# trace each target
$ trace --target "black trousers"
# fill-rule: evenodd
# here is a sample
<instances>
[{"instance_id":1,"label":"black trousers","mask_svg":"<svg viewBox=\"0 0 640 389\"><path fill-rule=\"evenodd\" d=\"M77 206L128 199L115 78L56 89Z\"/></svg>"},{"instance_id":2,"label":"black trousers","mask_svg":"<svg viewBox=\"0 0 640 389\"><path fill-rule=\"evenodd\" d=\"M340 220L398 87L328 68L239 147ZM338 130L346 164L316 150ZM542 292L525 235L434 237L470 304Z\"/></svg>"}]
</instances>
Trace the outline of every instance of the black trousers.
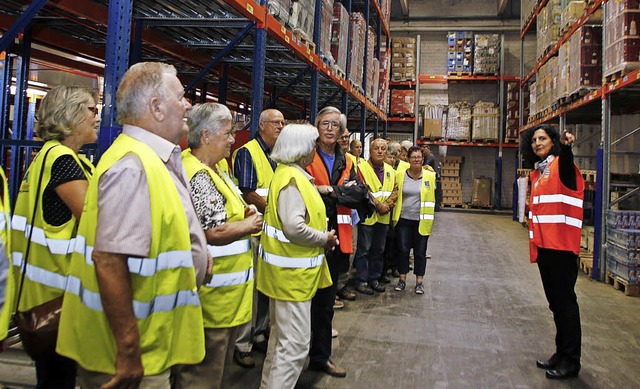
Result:
<instances>
[{"instance_id":1,"label":"black trousers","mask_svg":"<svg viewBox=\"0 0 640 389\"><path fill-rule=\"evenodd\" d=\"M35 360L37 382L36 389L74 389L76 380L77 365L75 361L60 355L54 352L50 354L42 356Z\"/></svg>"},{"instance_id":2,"label":"black trousers","mask_svg":"<svg viewBox=\"0 0 640 389\"><path fill-rule=\"evenodd\" d=\"M326 258L333 283L330 287L317 290L316 295L312 298L311 313L311 327L312 335L309 354L310 362L317 364L325 363L330 358L332 349L332 321L334 314L334 307L337 291L337 287L340 265L341 261L348 260L348 255L341 253L337 246L335 251L327 255Z\"/></svg>"},{"instance_id":3,"label":"black trousers","mask_svg":"<svg viewBox=\"0 0 640 389\"><path fill-rule=\"evenodd\" d=\"M578 272L577 256L573 252L539 248L537 261L546 297L553 315L556 328L556 353L560 361L579 367L581 354L581 325L579 309L575 288Z\"/></svg>"}]
</instances>

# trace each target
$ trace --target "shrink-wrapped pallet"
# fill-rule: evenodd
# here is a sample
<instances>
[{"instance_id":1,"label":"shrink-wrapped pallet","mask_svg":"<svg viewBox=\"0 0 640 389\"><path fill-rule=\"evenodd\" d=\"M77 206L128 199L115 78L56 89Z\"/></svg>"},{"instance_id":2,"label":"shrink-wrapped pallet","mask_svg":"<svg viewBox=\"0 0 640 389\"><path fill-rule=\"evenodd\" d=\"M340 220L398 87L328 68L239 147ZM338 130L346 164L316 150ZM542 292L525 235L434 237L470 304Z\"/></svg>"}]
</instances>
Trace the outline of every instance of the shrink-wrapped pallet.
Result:
<instances>
[{"instance_id":1,"label":"shrink-wrapped pallet","mask_svg":"<svg viewBox=\"0 0 640 389\"><path fill-rule=\"evenodd\" d=\"M456 102L450 104L448 109L446 137L450 140L469 141L470 135L472 113L471 106L466 102Z\"/></svg>"},{"instance_id":2,"label":"shrink-wrapped pallet","mask_svg":"<svg viewBox=\"0 0 640 389\"><path fill-rule=\"evenodd\" d=\"M410 117L414 116L415 100L415 90L404 90L394 89L391 93L391 99L390 114L393 116Z\"/></svg>"},{"instance_id":3,"label":"shrink-wrapped pallet","mask_svg":"<svg viewBox=\"0 0 640 389\"><path fill-rule=\"evenodd\" d=\"M639 33L640 23L640 11L638 1L632 0L625 0L623 1L612 1L608 2L604 5L606 18L605 23L605 36L606 56L604 59L604 76L609 76L618 73L625 74L635 69L640 68L640 37Z\"/></svg>"},{"instance_id":4,"label":"shrink-wrapped pallet","mask_svg":"<svg viewBox=\"0 0 640 389\"><path fill-rule=\"evenodd\" d=\"M358 12L354 12L351 16L351 29L352 33L349 53L351 61L350 65L349 78L355 85L362 89L365 49L365 41L367 34L367 24L362 14Z\"/></svg>"},{"instance_id":5,"label":"shrink-wrapped pallet","mask_svg":"<svg viewBox=\"0 0 640 389\"><path fill-rule=\"evenodd\" d=\"M392 81L415 81L416 59L416 42L415 38L405 37L400 38L392 38L392 56L391 60L392 72Z\"/></svg>"},{"instance_id":6,"label":"shrink-wrapped pallet","mask_svg":"<svg viewBox=\"0 0 640 389\"><path fill-rule=\"evenodd\" d=\"M377 91L377 100L380 107L387 107L389 99L388 95L389 85L390 58L389 54L389 50L386 46L386 42L382 42L382 45L380 51L379 72L378 77L378 83L379 87Z\"/></svg>"},{"instance_id":7,"label":"shrink-wrapped pallet","mask_svg":"<svg viewBox=\"0 0 640 389\"><path fill-rule=\"evenodd\" d=\"M368 27L367 32L367 50L365 54L366 65L366 96L373 99L374 93L373 89L374 85L374 76L377 75L375 65L374 66L376 36L375 32L372 27Z\"/></svg>"},{"instance_id":8,"label":"shrink-wrapped pallet","mask_svg":"<svg viewBox=\"0 0 640 389\"><path fill-rule=\"evenodd\" d=\"M599 88L601 86L602 72L602 48L601 44L602 28L598 26L582 26L573 34L566 45L570 48L571 55L569 56L570 70L568 81L568 93L573 94L577 93L584 89L590 90Z\"/></svg>"},{"instance_id":9,"label":"shrink-wrapped pallet","mask_svg":"<svg viewBox=\"0 0 640 389\"><path fill-rule=\"evenodd\" d=\"M322 0L321 15L321 28L319 42L319 49L318 53L331 65L335 62L331 52L331 40L332 34L331 32L333 16L333 10L334 0Z\"/></svg>"},{"instance_id":10,"label":"shrink-wrapped pallet","mask_svg":"<svg viewBox=\"0 0 640 389\"><path fill-rule=\"evenodd\" d=\"M472 121L472 140L477 141L498 141L499 117L499 112L494 103L480 101L473 106Z\"/></svg>"},{"instance_id":11,"label":"shrink-wrapped pallet","mask_svg":"<svg viewBox=\"0 0 640 389\"><path fill-rule=\"evenodd\" d=\"M540 13L537 20L537 57L538 59L544 56L548 49L558 41L560 37L561 17L562 13L561 0L550 0Z\"/></svg>"},{"instance_id":12,"label":"shrink-wrapped pallet","mask_svg":"<svg viewBox=\"0 0 640 389\"><path fill-rule=\"evenodd\" d=\"M314 17L315 13L315 1L311 0L299 0L292 3L291 10L291 14L289 19L289 23L292 28L295 35L300 35L309 42L313 42Z\"/></svg>"},{"instance_id":13,"label":"shrink-wrapped pallet","mask_svg":"<svg viewBox=\"0 0 640 389\"><path fill-rule=\"evenodd\" d=\"M289 23L290 12L292 5L292 0L270 0L268 4L268 12L276 18L280 23L284 25Z\"/></svg>"},{"instance_id":14,"label":"shrink-wrapped pallet","mask_svg":"<svg viewBox=\"0 0 640 389\"><path fill-rule=\"evenodd\" d=\"M347 56L349 48L348 35L348 29L350 20L348 12L341 3L335 2L333 8L333 15L331 35L331 53L337 67L343 74L346 74L346 68Z\"/></svg>"},{"instance_id":15,"label":"shrink-wrapped pallet","mask_svg":"<svg viewBox=\"0 0 640 389\"><path fill-rule=\"evenodd\" d=\"M473 57L474 61L473 69L473 73L477 75L498 75L500 72L500 50L501 42L499 34L484 34L476 33L474 39L474 53Z\"/></svg>"}]
</instances>

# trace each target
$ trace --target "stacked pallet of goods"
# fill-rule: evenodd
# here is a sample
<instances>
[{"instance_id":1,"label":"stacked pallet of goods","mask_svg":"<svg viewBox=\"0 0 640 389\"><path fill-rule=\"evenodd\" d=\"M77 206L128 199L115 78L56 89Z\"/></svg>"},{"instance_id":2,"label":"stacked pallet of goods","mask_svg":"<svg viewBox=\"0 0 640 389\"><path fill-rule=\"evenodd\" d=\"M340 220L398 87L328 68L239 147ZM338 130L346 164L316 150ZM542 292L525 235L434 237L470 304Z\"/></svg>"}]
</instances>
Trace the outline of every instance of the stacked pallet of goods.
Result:
<instances>
[{"instance_id":1,"label":"stacked pallet of goods","mask_svg":"<svg viewBox=\"0 0 640 389\"><path fill-rule=\"evenodd\" d=\"M441 172L442 188L443 192L442 205L450 207L462 206L462 191L460 177L461 166L463 162L463 157L459 156L447 156L444 161Z\"/></svg>"},{"instance_id":2,"label":"stacked pallet of goods","mask_svg":"<svg viewBox=\"0 0 640 389\"><path fill-rule=\"evenodd\" d=\"M331 32L333 21L333 16L334 0L322 0L321 13L321 29L320 33L318 53L325 62L332 66L336 63L331 52L332 33Z\"/></svg>"},{"instance_id":3,"label":"stacked pallet of goods","mask_svg":"<svg viewBox=\"0 0 640 389\"><path fill-rule=\"evenodd\" d=\"M454 31L447 34L448 53L447 58L447 70L448 74L464 75L471 75L473 72L473 33L468 31Z\"/></svg>"},{"instance_id":4,"label":"stacked pallet of goods","mask_svg":"<svg viewBox=\"0 0 640 389\"><path fill-rule=\"evenodd\" d=\"M381 42L380 54L379 67L378 80L377 99L380 107L387 107L389 100L389 76L391 60L388 49L386 45L386 40Z\"/></svg>"},{"instance_id":5,"label":"stacked pallet of goods","mask_svg":"<svg viewBox=\"0 0 640 389\"><path fill-rule=\"evenodd\" d=\"M485 34L475 33L475 39L473 61L473 75L498 75L500 72L500 58L501 42L499 34Z\"/></svg>"},{"instance_id":6,"label":"stacked pallet of goods","mask_svg":"<svg viewBox=\"0 0 640 389\"><path fill-rule=\"evenodd\" d=\"M489 142L497 142L499 139L499 111L494 103L480 101L473 106L472 121L472 141Z\"/></svg>"},{"instance_id":7,"label":"stacked pallet of goods","mask_svg":"<svg viewBox=\"0 0 640 389\"><path fill-rule=\"evenodd\" d=\"M368 31L367 40L368 38L367 46L366 61L367 59L366 78L366 95L369 99L373 99L377 92L378 88L379 60L375 58L376 35L374 29L368 26Z\"/></svg>"},{"instance_id":8,"label":"stacked pallet of goods","mask_svg":"<svg viewBox=\"0 0 640 389\"><path fill-rule=\"evenodd\" d=\"M314 14L315 16L315 1L311 0L299 0L291 3L291 11L289 22L290 27L293 29L293 34L311 47L313 46Z\"/></svg>"},{"instance_id":9,"label":"stacked pallet of goods","mask_svg":"<svg viewBox=\"0 0 640 389\"><path fill-rule=\"evenodd\" d=\"M350 81L363 92L362 87L365 50L365 40L367 36L367 24L363 15L358 12L351 13L351 32L352 34L348 54L349 52L351 63L350 61L349 77Z\"/></svg>"},{"instance_id":10,"label":"stacked pallet of goods","mask_svg":"<svg viewBox=\"0 0 640 389\"><path fill-rule=\"evenodd\" d=\"M424 118L423 127L423 137L432 140L440 140L443 136L443 122L444 110L445 106L441 105L426 104L423 108L423 112L422 117Z\"/></svg>"},{"instance_id":11,"label":"stacked pallet of goods","mask_svg":"<svg viewBox=\"0 0 640 389\"><path fill-rule=\"evenodd\" d=\"M411 89L408 90L404 89L392 89L391 94L390 114L393 116L404 117L414 117L415 101L415 90Z\"/></svg>"},{"instance_id":12,"label":"stacked pallet of goods","mask_svg":"<svg viewBox=\"0 0 640 389\"><path fill-rule=\"evenodd\" d=\"M622 0L618 1L609 1L604 5L606 18L605 24L606 50L606 56L604 59L604 77L623 75L633 70L640 68L640 37L638 33L640 26L640 1L636 0Z\"/></svg>"},{"instance_id":13,"label":"stacked pallet of goods","mask_svg":"<svg viewBox=\"0 0 640 389\"><path fill-rule=\"evenodd\" d=\"M449 103L447 117L446 138L450 140L465 141L469 141L470 137L472 110L470 104L466 102L455 102L450 104Z\"/></svg>"},{"instance_id":14,"label":"stacked pallet of goods","mask_svg":"<svg viewBox=\"0 0 640 389\"><path fill-rule=\"evenodd\" d=\"M509 82L507 85L507 95L506 118L505 141L508 142L512 141L517 142L519 135L519 111L520 89L520 82Z\"/></svg>"},{"instance_id":15,"label":"stacked pallet of goods","mask_svg":"<svg viewBox=\"0 0 640 389\"><path fill-rule=\"evenodd\" d=\"M331 53L335 62L335 66L342 75L346 75L346 68L349 45L348 38L348 24L350 19L347 10L341 3L335 2L333 8L332 26L331 35Z\"/></svg>"},{"instance_id":16,"label":"stacked pallet of goods","mask_svg":"<svg viewBox=\"0 0 640 389\"><path fill-rule=\"evenodd\" d=\"M397 82L412 81L416 81L416 39L411 37L403 37L401 38L392 38L392 57L391 61L392 67L391 80Z\"/></svg>"},{"instance_id":17,"label":"stacked pallet of goods","mask_svg":"<svg viewBox=\"0 0 640 389\"><path fill-rule=\"evenodd\" d=\"M627 294L632 294L637 295L640 290L640 211L624 211L608 210L606 217L606 233L607 237L606 260L608 280L616 286L619 284L623 285Z\"/></svg>"},{"instance_id":18,"label":"stacked pallet of goods","mask_svg":"<svg viewBox=\"0 0 640 389\"><path fill-rule=\"evenodd\" d=\"M560 37L562 10L562 0L549 0L547 4L540 13L537 18L537 57L539 61L549 50L552 46L556 44Z\"/></svg>"}]
</instances>

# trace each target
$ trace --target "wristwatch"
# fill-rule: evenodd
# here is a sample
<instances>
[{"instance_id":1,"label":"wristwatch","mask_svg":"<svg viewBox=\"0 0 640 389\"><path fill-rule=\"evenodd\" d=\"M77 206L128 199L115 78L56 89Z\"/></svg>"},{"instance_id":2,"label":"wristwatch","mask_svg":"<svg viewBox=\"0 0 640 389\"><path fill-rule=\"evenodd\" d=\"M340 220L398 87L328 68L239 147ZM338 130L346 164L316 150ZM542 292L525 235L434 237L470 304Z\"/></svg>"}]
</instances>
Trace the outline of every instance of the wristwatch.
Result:
<instances>
[{"instance_id":1,"label":"wristwatch","mask_svg":"<svg viewBox=\"0 0 640 389\"><path fill-rule=\"evenodd\" d=\"M328 194L332 194L334 191L334 190L332 186L328 186L327 188L327 192Z\"/></svg>"}]
</instances>

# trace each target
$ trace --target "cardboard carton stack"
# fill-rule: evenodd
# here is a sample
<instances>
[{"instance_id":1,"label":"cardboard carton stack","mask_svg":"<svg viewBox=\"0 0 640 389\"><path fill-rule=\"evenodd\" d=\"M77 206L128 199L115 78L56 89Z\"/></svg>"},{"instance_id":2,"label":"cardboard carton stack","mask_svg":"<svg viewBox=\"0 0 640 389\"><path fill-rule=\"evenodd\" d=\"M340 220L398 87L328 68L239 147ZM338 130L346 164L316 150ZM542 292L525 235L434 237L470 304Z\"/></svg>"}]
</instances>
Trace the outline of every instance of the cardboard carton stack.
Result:
<instances>
[{"instance_id":1,"label":"cardboard carton stack","mask_svg":"<svg viewBox=\"0 0 640 389\"><path fill-rule=\"evenodd\" d=\"M380 53L379 68L378 79L377 100L380 107L387 107L389 100L389 83L390 61L390 57L388 48L386 46L386 42L383 40L381 43Z\"/></svg>"},{"instance_id":2,"label":"cardboard carton stack","mask_svg":"<svg viewBox=\"0 0 640 389\"><path fill-rule=\"evenodd\" d=\"M473 60L473 75L496 75L500 74L500 56L501 42L499 34L485 34L475 33L475 40Z\"/></svg>"},{"instance_id":3,"label":"cardboard carton stack","mask_svg":"<svg viewBox=\"0 0 640 389\"><path fill-rule=\"evenodd\" d=\"M318 53L328 64L333 65L334 61L331 51L331 41L332 35L331 31L333 18L333 12L334 0L322 0L321 15L321 27L318 51Z\"/></svg>"},{"instance_id":4,"label":"cardboard carton stack","mask_svg":"<svg viewBox=\"0 0 640 389\"><path fill-rule=\"evenodd\" d=\"M401 38L392 38L392 60L391 58L392 70L391 77L392 81L416 81L416 38L403 37Z\"/></svg>"},{"instance_id":5,"label":"cardboard carton stack","mask_svg":"<svg viewBox=\"0 0 640 389\"><path fill-rule=\"evenodd\" d=\"M602 28L598 26L582 26L574 33L567 44L570 48L570 57L569 55L570 71L568 81L570 94L576 93L582 89L590 90L600 88L602 80Z\"/></svg>"},{"instance_id":6,"label":"cardboard carton stack","mask_svg":"<svg viewBox=\"0 0 640 389\"><path fill-rule=\"evenodd\" d=\"M640 37L639 33L640 25L640 2L636 0L626 0L622 1L612 1L608 2L604 5L606 18L605 24L606 48L606 56L604 59L604 76L609 76L619 72L626 73L635 69L640 68Z\"/></svg>"},{"instance_id":7,"label":"cardboard carton stack","mask_svg":"<svg viewBox=\"0 0 640 389\"><path fill-rule=\"evenodd\" d=\"M311 0L299 0L291 3L291 15L289 19L289 25L292 27L294 34L301 36L309 42L313 42L314 19L315 11L315 1Z\"/></svg>"},{"instance_id":8,"label":"cardboard carton stack","mask_svg":"<svg viewBox=\"0 0 640 389\"><path fill-rule=\"evenodd\" d=\"M352 34L348 54L351 58L349 74L349 78L354 84L362 89L365 49L365 41L367 34L367 24L362 13L356 12L351 14L351 30Z\"/></svg>"},{"instance_id":9,"label":"cardboard carton stack","mask_svg":"<svg viewBox=\"0 0 640 389\"><path fill-rule=\"evenodd\" d=\"M519 136L519 110L520 88L519 82L509 82L507 85L507 95L506 118L505 141L517 140Z\"/></svg>"},{"instance_id":10,"label":"cardboard carton stack","mask_svg":"<svg viewBox=\"0 0 640 389\"><path fill-rule=\"evenodd\" d=\"M499 140L499 112L494 103L480 101L473 106L472 121L472 141L491 141L495 142Z\"/></svg>"},{"instance_id":11,"label":"cardboard carton stack","mask_svg":"<svg viewBox=\"0 0 640 389\"><path fill-rule=\"evenodd\" d=\"M423 127L423 137L428 138L434 140L438 140L443 137L443 133L442 129L443 125L443 121L444 105L438 105L426 104L423 109L423 116L424 120Z\"/></svg>"},{"instance_id":12,"label":"cardboard carton stack","mask_svg":"<svg viewBox=\"0 0 640 389\"><path fill-rule=\"evenodd\" d=\"M391 92L391 100L390 113L392 116L409 117L414 117L415 99L415 90L409 90L393 89Z\"/></svg>"},{"instance_id":13,"label":"cardboard carton stack","mask_svg":"<svg viewBox=\"0 0 640 389\"><path fill-rule=\"evenodd\" d=\"M481 177L479 178L475 178L473 187L471 203L472 206L481 207L491 207L491 178Z\"/></svg>"},{"instance_id":14,"label":"cardboard carton stack","mask_svg":"<svg viewBox=\"0 0 640 389\"><path fill-rule=\"evenodd\" d=\"M538 16L537 21L537 58L539 59L543 57L548 49L558 41L560 37L560 32L562 11L561 0L549 0L546 6L542 10Z\"/></svg>"},{"instance_id":15,"label":"cardboard carton stack","mask_svg":"<svg viewBox=\"0 0 640 389\"><path fill-rule=\"evenodd\" d=\"M334 1L333 10L332 26L331 35L331 53L335 62L335 66L346 76L346 65L349 46L348 41L348 31L349 15L345 7L340 3Z\"/></svg>"},{"instance_id":16,"label":"cardboard carton stack","mask_svg":"<svg viewBox=\"0 0 640 389\"><path fill-rule=\"evenodd\" d=\"M447 119L446 137L450 140L469 141L470 137L472 110L470 105L466 102L456 102L449 104Z\"/></svg>"},{"instance_id":17,"label":"cardboard carton stack","mask_svg":"<svg viewBox=\"0 0 640 389\"><path fill-rule=\"evenodd\" d=\"M447 37L448 50L447 59L447 70L449 74L466 73L470 75L473 71L473 33L468 31L455 31L451 32L448 32Z\"/></svg>"},{"instance_id":18,"label":"cardboard carton stack","mask_svg":"<svg viewBox=\"0 0 640 389\"><path fill-rule=\"evenodd\" d=\"M451 206L462 205L462 191L460 177L460 172L463 161L463 156L446 156L441 171L442 188L443 192L442 205L447 206Z\"/></svg>"},{"instance_id":19,"label":"cardboard carton stack","mask_svg":"<svg viewBox=\"0 0 640 389\"><path fill-rule=\"evenodd\" d=\"M368 26L367 33L367 40L368 38L367 46L366 59L367 63L366 76L366 93L365 93L368 98L373 99L374 93L377 89L376 82L378 78L377 75L379 71L379 64L377 68L375 67L378 61L375 57L376 35L374 29Z\"/></svg>"}]
</instances>

